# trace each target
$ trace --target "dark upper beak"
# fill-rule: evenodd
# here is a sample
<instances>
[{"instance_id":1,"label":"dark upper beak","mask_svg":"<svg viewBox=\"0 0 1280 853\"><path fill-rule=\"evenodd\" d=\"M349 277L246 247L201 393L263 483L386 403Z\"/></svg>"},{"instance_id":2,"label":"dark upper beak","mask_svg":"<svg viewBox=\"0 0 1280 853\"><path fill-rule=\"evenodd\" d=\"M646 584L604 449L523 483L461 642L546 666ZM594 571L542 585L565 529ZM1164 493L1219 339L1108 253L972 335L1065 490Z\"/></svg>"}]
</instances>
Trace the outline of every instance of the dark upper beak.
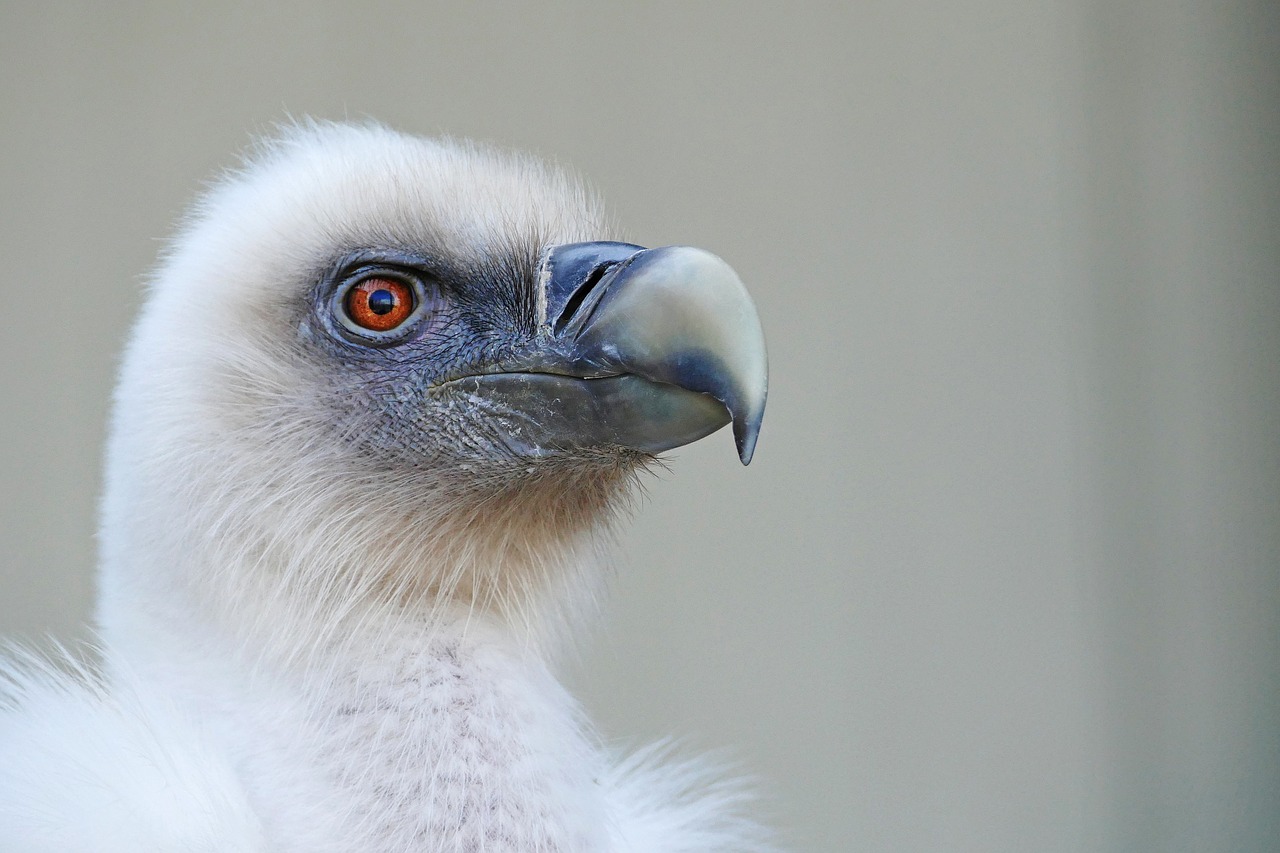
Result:
<instances>
[{"instance_id":1,"label":"dark upper beak","mask_svg":"<svg viewBox=\"0 0 1280 853\"><path fill-rule=\"evenodd\" d=\"M471 377L478 391L503 397L503 402L526 417L510 439L513 449L532 455L574 447L617 445L655 453L694 441L732 421L739 457L745 465L752 459L768 392L764 337L752 301L734 271L721 258L691 247L644 248L626 243L596 242L561 245L548 251L541 266L538 298L539 328L536 342L524 353L495 367L495 373Z\"/></svg>"}]
</instances>

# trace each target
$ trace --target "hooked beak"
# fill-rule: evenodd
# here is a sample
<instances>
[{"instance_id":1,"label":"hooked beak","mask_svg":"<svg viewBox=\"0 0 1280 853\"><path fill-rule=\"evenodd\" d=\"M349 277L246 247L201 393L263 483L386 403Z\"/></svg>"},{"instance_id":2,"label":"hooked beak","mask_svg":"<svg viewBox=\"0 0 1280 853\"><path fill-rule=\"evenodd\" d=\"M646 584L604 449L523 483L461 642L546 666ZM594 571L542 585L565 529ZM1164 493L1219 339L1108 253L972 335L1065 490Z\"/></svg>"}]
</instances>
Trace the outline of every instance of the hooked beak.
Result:
<instances>
[{"instance_id":1,"label":"hooked beak","mask_svg":"<svg viewBox=\"0 0 1280 853\"><path fill-rule=\"evenodd\" d=\"M531 456L578 447L614 445L655 453L690 443L731 422L739 457L745 466L752 458L764 411L767 389L767 362L762 328L750 297L731 267L713 254L691 247L644 248L626 243L596 242L556 246L544 256L539 281L539 331L533 346L484 374L465 378L480 392L501 398L505 405L529 418L511 438L514 449Z\"/></svg>"}]
</instances>

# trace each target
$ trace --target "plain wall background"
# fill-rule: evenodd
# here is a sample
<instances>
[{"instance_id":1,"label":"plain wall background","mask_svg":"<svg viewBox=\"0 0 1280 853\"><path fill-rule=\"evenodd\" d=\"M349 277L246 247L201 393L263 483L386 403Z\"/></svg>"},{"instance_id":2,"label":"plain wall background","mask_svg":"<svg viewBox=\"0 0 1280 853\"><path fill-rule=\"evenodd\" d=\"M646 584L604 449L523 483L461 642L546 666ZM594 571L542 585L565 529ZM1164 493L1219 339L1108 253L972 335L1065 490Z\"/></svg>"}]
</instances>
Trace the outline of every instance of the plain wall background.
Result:
<instances>
[{"instance_id":1,"label":"plain wall background","mask_svg":"<svg viewBox=\"0 0 1280 853\"><path fill-rule=\"evenodd\" d=\"M0 635L82 637L92 594L93 534L104 423L117 357L159 242L201 185L256 134L289 115L373 117L406 131L473 136L533 150L579 168L601 191L637 243L703 245L730 260L754 292L771 345L771 400L755 463L741 470L726 434L677 452L623 541L609 620L592 635L574 682L608 736L635 742L674 733L700 746L729 746L764 782L777 822L794 851L1276 850L1280 829L1280 17L1272 3L1103 2L549 4L55 3L0 3L0 277L5 315L0 393Z\"/></svg>"}]
</instances>

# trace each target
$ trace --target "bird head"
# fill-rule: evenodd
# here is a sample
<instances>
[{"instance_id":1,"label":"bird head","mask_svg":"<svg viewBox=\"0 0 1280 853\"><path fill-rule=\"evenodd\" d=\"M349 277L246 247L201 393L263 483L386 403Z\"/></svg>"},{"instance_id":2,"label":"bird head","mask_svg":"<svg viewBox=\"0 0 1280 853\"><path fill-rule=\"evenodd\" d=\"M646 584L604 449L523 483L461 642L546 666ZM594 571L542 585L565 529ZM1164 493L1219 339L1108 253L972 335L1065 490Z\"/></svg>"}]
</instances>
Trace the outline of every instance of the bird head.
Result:
<instances>
[{"instance_id":1,"label":"bird head","mask_svg":"<svg viewBox=\"0 0 1280 853\"><path fill-rule=\"evenodd\" d=\"M294 129L262 147L243 169L214 186L196 208L161 264L125 359L110 444L104 526L104 590L179 582L235 609L253 580L271 579L269 597L284 598L304 588L405 599L420 595L505 598L546 584L552 569L609 521L637 472L661 453L732 423L740 458L750 460L765 402L765 353L759 321L738 276L715 255L687 247L646 248L619 241L597 204L576 180L531 158L471 145L405 136L379 127L314 124Z\"/></svg>"}]
</instances>

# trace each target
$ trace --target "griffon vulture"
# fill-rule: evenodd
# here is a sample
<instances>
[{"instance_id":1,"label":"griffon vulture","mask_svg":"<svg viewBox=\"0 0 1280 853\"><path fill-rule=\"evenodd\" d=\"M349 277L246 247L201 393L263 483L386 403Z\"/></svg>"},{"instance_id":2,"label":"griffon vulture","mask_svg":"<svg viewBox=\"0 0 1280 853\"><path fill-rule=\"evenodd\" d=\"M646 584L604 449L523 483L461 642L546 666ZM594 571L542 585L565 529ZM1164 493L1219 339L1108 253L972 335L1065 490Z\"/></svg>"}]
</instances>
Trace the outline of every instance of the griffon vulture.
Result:
<instances>
[{"instance_id":1,"label":"griffon vulture","mask_svg":"<svg viewBox=\"0 0 1280 853\"><path fill-rule=\"evenodd\" d=\"M203 197L163 258L124 358L108 444L96 621L103 659L92 670L13 654L0 683L0 851L209 851L465 851L499 853L750 851L769 846L743 809L739 788L693 763L649 751L619 760L609 755L551 672L557 649L597 592L601 544L640 472L660 453L732 424L740 459L750 461L766 400L765 346L756 312L736 274L716 256L687 246L648 249L618 241L598 206L573 178L529 158L466 144L409 137L380 127L312 124L285 132Z\"/></svg>"}]
</instances>

